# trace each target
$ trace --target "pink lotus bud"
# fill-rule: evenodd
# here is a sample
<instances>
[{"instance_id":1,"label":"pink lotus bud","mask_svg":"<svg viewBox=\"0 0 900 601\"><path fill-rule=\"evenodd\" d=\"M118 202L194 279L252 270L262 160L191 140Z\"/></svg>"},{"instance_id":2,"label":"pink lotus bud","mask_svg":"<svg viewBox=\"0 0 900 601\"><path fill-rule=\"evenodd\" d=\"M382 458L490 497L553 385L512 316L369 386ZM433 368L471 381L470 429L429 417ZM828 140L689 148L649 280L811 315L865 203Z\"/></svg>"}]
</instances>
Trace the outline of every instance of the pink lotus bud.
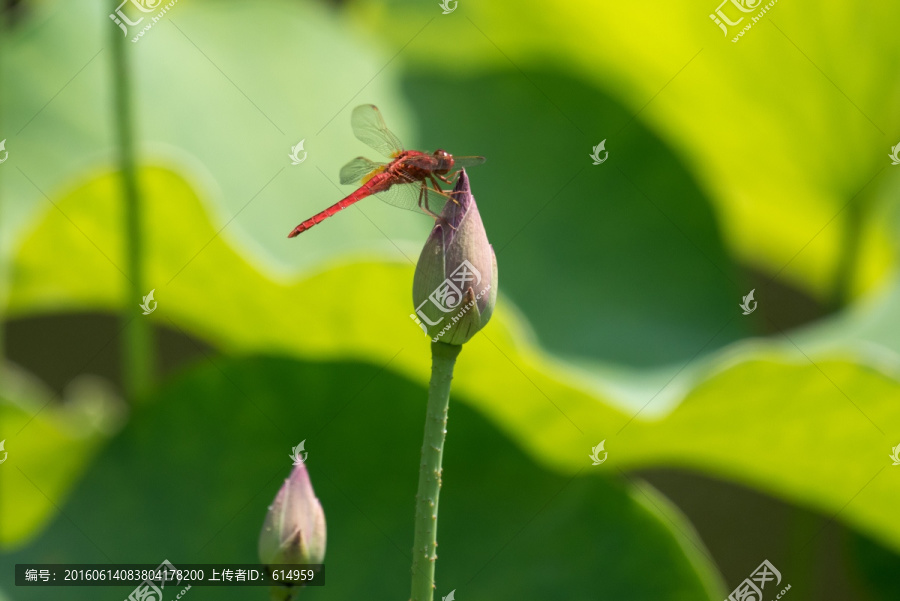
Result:
<instances>
[{"instance_id":1,"label":"pink lotus bud","mask_svg":"<svg viewBox=\"0 0 900 601\"><path fill-rule=\"evenodd\" d=\"M261 562L267 565L284 564L323 564L326 546L326 526L324 512L321 505L314 492L305 464L301 463L295 466L276 496L274 502L269 508L260 536L258 549ZM284 587L272 587L272 599L283 600L292 599L298 589L288 590Z\"/></svg>"}]
</instances>

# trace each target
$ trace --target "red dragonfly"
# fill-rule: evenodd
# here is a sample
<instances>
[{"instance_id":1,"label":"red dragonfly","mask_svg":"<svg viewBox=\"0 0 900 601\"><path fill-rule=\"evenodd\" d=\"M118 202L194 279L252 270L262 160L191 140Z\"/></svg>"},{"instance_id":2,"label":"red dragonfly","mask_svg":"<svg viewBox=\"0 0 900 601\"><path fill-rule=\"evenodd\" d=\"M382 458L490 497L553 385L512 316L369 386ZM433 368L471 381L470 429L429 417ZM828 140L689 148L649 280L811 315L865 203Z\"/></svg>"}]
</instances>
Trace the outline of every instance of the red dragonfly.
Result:
<instances>
[{"instance_id":1,"label":"red dragonfly","mask_svg":"<svg viewBox=\"0 0 900 601\"><path fill-rule=\"evenodd\" d=\"M404 150L399 140L386 126L378 108L373 105L361 105L352 110L351 123L355 136L370 147L392 160L387 163L377 163L363 157L356 157L340 170L340 183L344 185L360 183L360 187L353 193L295 227L287 237L292 238L364 198L374 195L393 206L423 212L437 219L447 200L452 200L451 193L441 190L438 180L452 185L461 168L483 163L486 158L477 156L455 157L440 148L431 154L412 150Z\"/></svg>"}]
</instances>

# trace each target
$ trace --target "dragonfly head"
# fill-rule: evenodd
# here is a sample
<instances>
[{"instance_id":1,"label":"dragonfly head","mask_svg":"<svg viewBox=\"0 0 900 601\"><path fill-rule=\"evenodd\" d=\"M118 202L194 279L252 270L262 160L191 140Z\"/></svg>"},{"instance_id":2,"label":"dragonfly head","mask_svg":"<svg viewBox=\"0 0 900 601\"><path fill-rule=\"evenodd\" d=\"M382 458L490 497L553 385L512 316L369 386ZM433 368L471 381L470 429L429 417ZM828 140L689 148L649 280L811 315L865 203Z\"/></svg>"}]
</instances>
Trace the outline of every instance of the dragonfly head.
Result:
<instances>
[{"instance_id":1,"label":"dragonfly head","mask_svg":"<svg viewBox=\"0 0 900 601\"><path fill-rule=\"evenodd\" d=\"M435 173L442 175L448 174L453 167L454 161L451 154L442 149L438 149L433 154L438 160L439 164L437 169L435 169Z\"/></svg>"}]
</instances>

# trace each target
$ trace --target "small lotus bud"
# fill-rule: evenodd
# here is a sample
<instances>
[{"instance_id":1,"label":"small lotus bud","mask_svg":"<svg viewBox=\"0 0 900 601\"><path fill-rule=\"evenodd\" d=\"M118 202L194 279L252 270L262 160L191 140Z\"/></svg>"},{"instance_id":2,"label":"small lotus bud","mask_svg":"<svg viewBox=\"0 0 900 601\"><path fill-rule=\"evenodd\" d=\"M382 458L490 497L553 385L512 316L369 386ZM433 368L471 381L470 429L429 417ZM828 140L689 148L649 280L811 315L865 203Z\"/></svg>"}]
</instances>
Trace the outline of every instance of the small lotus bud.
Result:
<instances>
[{"instance_id":1,"label":"small lotus bud","mask_svg":"<svg viewBox=\"0 0 900 601\"><path fill-rule=\"evenodd\" d=\"M413 290L415 312L411 316L434 342L462 345L484 327L490 318L496 302L498 274L495 254L488 240L465 170L462 170L452 194L454 201L447 201L439 220L425 244L415 271Z\"/></svg>"},{"instance_id":2,"label":"small lotus bud","mask_svg":"<svg viewBox=\"0 0 900 601\"><path fill-rule=\"evenodd\" d=\"M276 496L274 502L269 508L259 540L259 555L261 562L269 566L280 564L321 564L324 560L326 544L326 525L323 509L313 490L305 464L301 463L295 466ZM279 601L293 599L298 588L272 587L271 599Z\"/></svg>"}]
</instances>

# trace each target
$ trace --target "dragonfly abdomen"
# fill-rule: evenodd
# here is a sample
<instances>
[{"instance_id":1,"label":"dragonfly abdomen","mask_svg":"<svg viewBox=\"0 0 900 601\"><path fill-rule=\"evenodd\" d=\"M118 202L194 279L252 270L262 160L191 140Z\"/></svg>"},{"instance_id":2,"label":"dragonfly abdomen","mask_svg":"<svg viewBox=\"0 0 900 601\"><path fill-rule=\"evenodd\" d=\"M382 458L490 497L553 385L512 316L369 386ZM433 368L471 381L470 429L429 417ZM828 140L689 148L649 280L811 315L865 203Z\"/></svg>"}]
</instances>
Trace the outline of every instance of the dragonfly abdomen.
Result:
<instances>
[{"instance_id":1,"label":"dragonfly abdomen","mask_svg":"<svg viewBox=\"0 0 900 601\"><path fill-rule=\"evenodd\" d=\"M288 236L288 238L292 238L318 224L347 207L375 193L382 191L390 186L383 187L383 183L386 178L381 172L371 179L364 185L350 195L303 222L294 228Z\"/></svg>"}]
</instances>

